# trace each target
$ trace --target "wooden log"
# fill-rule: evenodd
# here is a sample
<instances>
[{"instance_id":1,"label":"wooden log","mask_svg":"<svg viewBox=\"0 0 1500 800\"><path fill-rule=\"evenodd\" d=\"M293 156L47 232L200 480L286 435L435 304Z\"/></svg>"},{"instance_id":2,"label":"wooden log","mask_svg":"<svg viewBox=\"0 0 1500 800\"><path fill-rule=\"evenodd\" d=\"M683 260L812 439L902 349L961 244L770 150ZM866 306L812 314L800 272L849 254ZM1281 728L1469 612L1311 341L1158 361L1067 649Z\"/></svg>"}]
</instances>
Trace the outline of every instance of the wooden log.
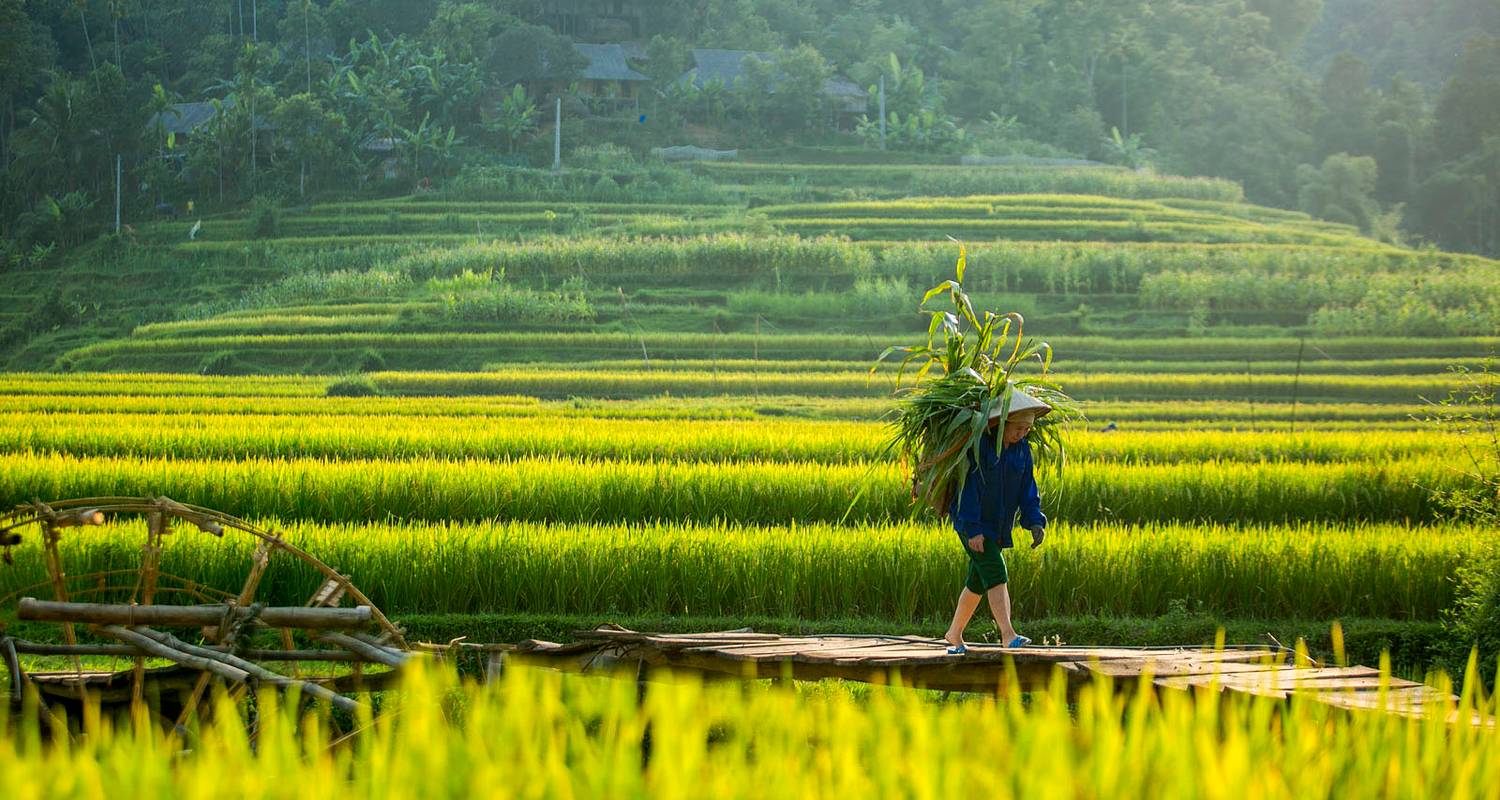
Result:
<instances>
[{"instance_id":1,"label":"wooden log","mask_svg":"<svg viewBox=\"0 0 1500 800\"><path fill-rule=\"evenodd\" d=\"M194 627L218 624L227 613L241 619L251 616L251 609L223 605L177 606L170 605L150 606L60 602L23 598L18 605L18 619L30 621L101 624ZM269 607L262 609L257 619L268 626L294 628L352 628L368 623L372 617L372 609L367 605L351 608Z\"/></svg>"},{"instance_id":2,"label":"wooden log","mask_svg":"<svg viewBox=\"0 0 1500 800\"><path fill-rule=\"evenodd\" d=\"M342 710L353 712L358 709L359 703L314 683L290 678L273 672L232 654L224 653L186 643L166 633L145 628L135 628L134 632L147 637L165 646L193 655L221 663L242 670L260 681L285 688L297 687L306 695L321 699Z\"/></svg>"},{"instance_id":3,"label":"wooden log","mask_svg":"<svg viewBox=\"0 0 1500 800\"><path fill-rule=\"evenodd\" d=\"M211 673L235 683L246 683L250 676L247 671L219 661L192 654L158 642L144 635L117 625L106 625L99 629L101 633L128 643L151 655L169 660L179 665Z\"/></svg>"},{"instance_id":4,"label":"wooden log","mask_svg":"<svg viewBox=\"0 0 1500 800\"><path fill-rule=\"evenodd\" d=\"M53 527L59 528L102 525L105 518L103 512L96 508L86 508L55 514L51 522Z\"/></svg>"},{"instance_id":5,"label":"wooden log","mask_svg":"<svg viewBox=\"0 0 1500 800\"><path fill-rule=\"evenodd\" d=\"M342 634L329 632L316 637L321 641L338 646L362 656L367 660L393 667L403 666L411 654L361 641L353 637Z\"/></svg>"}]
</instances>

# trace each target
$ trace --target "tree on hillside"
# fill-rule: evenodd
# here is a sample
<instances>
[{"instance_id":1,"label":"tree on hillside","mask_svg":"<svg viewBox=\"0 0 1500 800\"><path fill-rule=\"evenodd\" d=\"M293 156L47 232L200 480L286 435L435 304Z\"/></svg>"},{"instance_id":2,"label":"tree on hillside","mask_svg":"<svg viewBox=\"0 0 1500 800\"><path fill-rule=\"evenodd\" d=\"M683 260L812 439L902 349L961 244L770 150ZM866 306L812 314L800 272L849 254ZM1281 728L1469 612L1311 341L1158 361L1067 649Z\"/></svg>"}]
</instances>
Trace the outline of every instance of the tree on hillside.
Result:
<instances>
[{"instance_id":1,"label":"tree on hillside","mask_svg":"<svg viewBox=\"0 0 1500 800\"><path fill-rule=\"evenodd\" d=\"M276 128L279 141L287 148L290 164L296 164L296 180L299 196L305 195L309 179L316 187L323 176L337 175L341 167L348 164L342 144L348 140L345 121L341 115L326 108L317 96L307 93L298 93L286 98L277 104L270 117Z\"/></svg>"},{"instance_id":2,"label":"tree on hillside","mask_svg":"<svg viewBox=\"0 0 1500 800\"><path fill-rule=\"evenodd\" d=\"M1299 191L1298 196L1299 205L1303 211L1325 220L1354 225L1367 233L1381 210L1373 198L1377 176L1376 161L1370 157L1339 153L1328 156L1319 169L1306 164L1298 168Z\"/></svg>"},{"instance_id":3,"label":"tree on hillside","mask_svg":"<svg viewBox=\"0 0 1500 800\"><path fill-rule=\"evenodd\" d=\"M1288 54L1300 47L1306 34L1320 19L1324 5L1323 0L1248 0L1247 4L1250 10L1263 15L1268 19L1270 27L1270 42L1279 53Z\"/></svg>"},{"instance_id":4,"label":"tree on hillside","mask_svg":"<svg viewBox=\"0 0 1500 800\"><path fill-rule=\"evenodd\" d=\"M1466 43L1453 76L1444 86L1437 100L1435 137L1440 157L1447 162L1462 158L1478 149L1486 137L1500 134L1500 37L1479 36Z\"/></svg>"},{"instance_id":5,"label":"tree on hillside","mask_svg":"<svg viewBox=\"0 0 1500 800\"><path fill-rule=\"evenodd\" d=\"M115 156L134 160L145 119L143 103L130 96L125 80L113 63L106 62L89 78L75 78L63 72L52 71L42 92L31 108L18 113L22 128L13 138L15 165L21 171L34 196L79 190L98 197L113 183Z\"/></svg>"},{"instance_id":6,"label":"tree on hillside","mask_svg":"<svg viewBox=\"0 0 1500 800\"><path fill-rule=\"evenodd\" d=\"M1452 77L1444 86L1438 98L1432 128L1432 153L1435 164L1423 170L1428 175L1414 188L1410 211L1416 230L1446 247L1493 253L1500 249L1500 166L1500 37L1480 36L1468 41Z\"/></svg>"},{"instance_id":7,"label":"tree on hillside","mask_svg":"<svg viewBox=\"0 0 1500 800\"><path fill-rule=\"evenodd\" d=\"M326 77L334 44L331 27L326 10L318 3L311 0L287 0L284 13L276 27L281 34L281 47L287 54L285 61L287 72L286 78L287 88L295 87L306 94L312 92L315 84Z\"/></svg>"},{"instance_id":8,"label":"tree on hillside","mask_svg":"<svg viewBox=\"0 0 1500 800\"><path fill-rule=\"evenodd\" d=\"M449 57L460 63L479 63L490 53L490 41L503 29L524 24L521 20L502 11L491 3L460 0L443 0L422 36L423 40L432 46L442 48Z\"/></svg>"},{"instance_id":9,"label":"tree on hillside","mask_svg":"<svg viewBox=\"0 0 1500 800\"><path fill-rule=\"evenodd\" d=\"M524 86L517 84L504 96L494 117L487 125L488 130L504 138L508 153L514 154L518 142L527 134L535 130L537 126L538 109L526 92Z\"/></svg>"},{"instance_id":10,"label":"tree on hillside","mask_svg":"<svg viewBox=\"0 0 1500 800\"><path fill-rule=\"evenodd\" d=\"M1373 115L1376 110L1376 93L1371 87L1370 69L1361 59L1349 53L1341 53L1333 60L1324 76L1319 89L1322 112L1316 124L1316 135L1322 155L1340 152L1368 155L1374 151L1375 139Z\"/></svg>"},{"instance_id":11,"label":"tree on hillside","mask_svg":"<svg viewBox=\"0 0 1500 800\"><path fill-rule=\"evenodd\" d=\"M0 0L0 167L8 162L10 136L17 123L16 104L46 76L45 70L52 58L45 30L31 21L26 12L23 0Z\"/></svg>"},{"instance_id":12,"label":"tree on hillside","mask_svg":"<svg viewBox=\"0 0 1500 800\"><path fill-rule=\"evenodd\" d=\"M776 50L769 61L747 56L744 62L746 85L739 93L752 122L769 130L806 131L824 126L826 103L823 93L825 84L831 74L831 69L820 53L810 45L804 44L789 50Z\"/></svg>"},{"instance_id":13,"label":"tree on hillside","mask_svg":"<svg viewBox=\"0 0 1500 800\"><path fill-rule=\"evenodd\" d=\"M785 41L771 26L767 18L758 12L755 0L711 0L706 5L704 16L709 25L698 38L703 47L745 50L768 51L781 46Z\"/></svg>"},{"instance_id":14,"label":"tree on hillside","mask_svg":"<svg viewBox=\"0 0 1500 800\"><path fill-rule=\"evenodd\" d=\"M484 74L487 81L496 86L505 86L528 82L555 82L566 84L576 80L587 63L586 58L575 49L571 39L539 25L521 25L507 28L493 41L484 63Z\"/></svg>"},{"instance_id":15,"label":"tree on hillside","mask_svg":"<svg viewBox=\"0 0 1500 800\"><path fill-rule=\"evenodd\" d=\"M1375 125L1373 154L1379 166L1377 194L1381 201L1388 204L1409 200L1415 189L1420 161L1429 146L1431 119L1427 116L1422 87L1397 75L1382 93L1374 118Z\"/></svg>"},{"instance_id":16,"label":"tree on hillside","mask_svg":"<svg viewBox=\"0 0 1500 800\"><path fill-rule=\"evenodd\" d=\"M20 146L24 156L22 163L40 180L47 176L59 183L53 190L70 191L78 189L85 182L87 162L97 155L92 151L100 142L87 117L89 89L87 83L59 72L52 72L34 107L23 112L22 118L25 128Z\"/></svg>"}]
</instances>

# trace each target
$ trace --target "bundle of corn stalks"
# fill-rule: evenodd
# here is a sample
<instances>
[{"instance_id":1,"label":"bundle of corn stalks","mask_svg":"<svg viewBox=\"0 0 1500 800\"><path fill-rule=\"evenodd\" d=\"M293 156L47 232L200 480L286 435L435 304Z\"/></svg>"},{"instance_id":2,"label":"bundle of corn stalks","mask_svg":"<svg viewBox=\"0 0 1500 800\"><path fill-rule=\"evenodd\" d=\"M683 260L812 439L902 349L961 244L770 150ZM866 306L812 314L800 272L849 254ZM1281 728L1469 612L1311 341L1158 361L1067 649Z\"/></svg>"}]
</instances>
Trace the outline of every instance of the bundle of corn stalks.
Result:
<instances>
[{"instance_id":1,"label":"bundle of corn stalks","mask_svg":"<svg viewBox=\"0 0 1500 800\"><path fill-rule=\"evenodd\" d=\"M952 497L962 490L967 474L968 454L978 460L980 444L992 415L1003 421L1008 414L1015 391L1023 391L1051 406L1053 411L1037 419L1029 437L1037 470L1060 473L1065 461L1062 427L1083 417L1075 401L1047 377L1053 354L1048 343L1023 340L1024 319L1017 313L998 314L987 310L978 315L962 285L967 264L966 253L961 245L954 280L945 281L924 293L922 305L946 293L954 304L954 312L925 309L931 316L926 344L888 347L877 360L877 364L898 355L903 356L897 382L898 405L891 420L892 434L888 446L910 470L913 501L933 508L941 516L947 515ZM1039 363L1039 373L1023 377L1016 372L1023 363ZM908 372L915 366L914 385L902 386Z\"/></svg>"}]
</instances>

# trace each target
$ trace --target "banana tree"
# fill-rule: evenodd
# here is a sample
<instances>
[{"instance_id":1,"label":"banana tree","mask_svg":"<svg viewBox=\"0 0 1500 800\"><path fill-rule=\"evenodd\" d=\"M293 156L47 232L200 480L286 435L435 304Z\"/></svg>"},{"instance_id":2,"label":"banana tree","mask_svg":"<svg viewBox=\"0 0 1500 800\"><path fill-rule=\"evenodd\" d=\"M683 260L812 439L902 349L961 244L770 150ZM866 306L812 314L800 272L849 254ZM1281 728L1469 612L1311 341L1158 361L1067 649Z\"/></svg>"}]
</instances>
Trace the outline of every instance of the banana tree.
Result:
<instances>
[{"instance_id":1,"label":"banana tree","mask_svg":"<svg viewBox=\"0 0 1500 800\"><path fill-rule=\"evenodd\" d=\"M536 119L538 111L521 84L516 84L509 93L503 97L497 114L487 127L490 132L501 135L505 138L509 153L514 153L518 141L537 127Z\"/></svg>"}]
</instances>

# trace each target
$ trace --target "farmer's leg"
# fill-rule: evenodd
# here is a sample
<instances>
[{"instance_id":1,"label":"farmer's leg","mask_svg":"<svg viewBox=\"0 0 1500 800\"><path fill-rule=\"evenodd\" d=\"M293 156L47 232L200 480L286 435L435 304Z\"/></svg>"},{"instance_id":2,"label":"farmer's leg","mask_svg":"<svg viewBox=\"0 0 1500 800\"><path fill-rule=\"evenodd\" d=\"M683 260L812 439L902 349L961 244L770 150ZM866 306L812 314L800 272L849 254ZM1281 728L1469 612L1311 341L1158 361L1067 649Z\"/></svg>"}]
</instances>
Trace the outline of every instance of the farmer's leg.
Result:
<instances>
[{"instance_id":1,"label":"farmer's leg","mask_svg":"<svg viewBox=\"0 0 1500 800\"><path fill-rule=\"evenodd\" d=\"M963 643L963 632L976 610L981 599L981 595L966 587L961 591L951 624L944 637L950 644L958 645Z\"/></svg>"},{"instance_id":2,"label":"farmer's leg","mask_svg":"<svg viewBox=\"0 0 1500 800\"><path fill-rule=\"evenodd\" d=\"M1002 643L1009 643L1018 635L1012 625L1011 616L1011 605L1007 583L1001 583L989 589L987 595L993 616L1000 631Z\"/></svg>"},{"instance_id":3,"label":"farmer's leg","mask_svg":"<svg viewBox=\"0 0 1500 800\"><path fill-rule=\"evenodd\" d=\"M981 562L986 574L984 582L985 592L1000 634L1002 644L1007 644L1017 636L1011 620L1011 606L1008 588L1008 571L999 542L987 538L983 554L978 554L977 561Z\"/></svg>"}]
</instances>

